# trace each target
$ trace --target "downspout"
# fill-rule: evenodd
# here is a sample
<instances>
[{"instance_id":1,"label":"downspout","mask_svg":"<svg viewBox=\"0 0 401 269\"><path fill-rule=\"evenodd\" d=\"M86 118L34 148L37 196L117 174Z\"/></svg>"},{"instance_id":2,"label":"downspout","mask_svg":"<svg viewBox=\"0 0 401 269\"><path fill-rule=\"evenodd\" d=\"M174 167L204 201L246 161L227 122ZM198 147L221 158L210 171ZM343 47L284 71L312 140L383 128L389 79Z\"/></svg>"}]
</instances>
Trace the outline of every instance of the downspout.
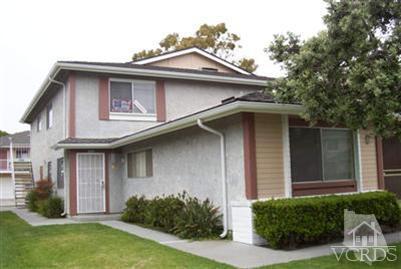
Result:
<instances>
[{"instance_id":1,"label":"downspout","mask_svg":"<svg viewBox=\"0 0 401 269\"><path fill-rule=\"evenodd\" d=\"M56 84L61 85L63 89L63 133L64 139L67 138L66 131L66 85L62 82L55 80L49 76L49 81Z\"/></svg>"},{"instance_id":2,"label":"downspout","mask_svg":"<svg viewBox=\"0 0 401 269\"><path fill-rule=\"evenodd\" d=\"M197 119L197 125L201 128L220 137L220 143L221 165L221 182L222 186L223 202L223 225L224 231L220 234L220 238L224 238L227 236L228 230L228 222L227 205L226 172L225 146L225 141L224 134L203 124L201 119Z\"/></svg>"},{"instance_id":3,"label":"downspout","mask_svg":"<svg viewBox=\"0 0 401 269\"><path fill-rule=\"evenodd\" d=\"M63 89L63 134L64 138L67 138L66 131L66 85L62 82L58 81L54 79L49 76L49 81L56 84L61 85ZM64 194L64 210L62 214L60 215L64 216L68 213L66 211L67 197L66 191L65 176L64 177L63 179L64 181L64 186L63 190ZM65 160L64 159L63 166L64 166L63 169L65 171ZM65 172L64 173L64 174L65 175Z\"/></svg>"}]
</instances>

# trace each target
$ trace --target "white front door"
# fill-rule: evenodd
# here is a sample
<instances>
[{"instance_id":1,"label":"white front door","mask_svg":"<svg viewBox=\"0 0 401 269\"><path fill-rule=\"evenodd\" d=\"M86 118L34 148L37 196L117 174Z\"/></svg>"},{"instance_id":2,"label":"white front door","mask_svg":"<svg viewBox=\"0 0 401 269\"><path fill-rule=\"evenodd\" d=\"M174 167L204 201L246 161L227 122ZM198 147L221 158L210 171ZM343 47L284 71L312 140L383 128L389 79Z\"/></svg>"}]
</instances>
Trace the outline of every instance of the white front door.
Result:
<instances>
[{"instance_id":1,"label":"white front door","mask_svg":"<svg viewBox=\"0 0 401 269\"><path fill-rule=\"evenodd\" d=\"M105 212L105 159L103 153L77 153L77 200L78 214L87 213L101 213Z\"/></svg>"}]
</instances>

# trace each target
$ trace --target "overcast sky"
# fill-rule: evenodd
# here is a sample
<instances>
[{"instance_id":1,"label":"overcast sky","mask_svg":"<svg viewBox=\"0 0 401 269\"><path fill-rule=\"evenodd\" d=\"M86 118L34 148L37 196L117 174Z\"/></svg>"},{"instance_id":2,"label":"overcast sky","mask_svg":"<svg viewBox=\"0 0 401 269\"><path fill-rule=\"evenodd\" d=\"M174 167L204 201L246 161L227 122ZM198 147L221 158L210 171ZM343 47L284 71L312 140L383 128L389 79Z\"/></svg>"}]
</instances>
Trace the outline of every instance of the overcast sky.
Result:
<instances>
[{"instance_id":1,"label":"overcast sky","mask_svg":"<svg viewBox=\"0 0 401 269\"><path fill-rule=\"evenodd\" d=\"M312 36L324 28L322 17L326 12L323 0L311 0L305 1L289 0L263 1L259 0L237 1L232 0L176 1L148 0L142 1L96 0L40 1L1 0L0 5L0 130L14 132L29 129L28 125L19 123L20 118L53 64L56 60L77 60L123 62L129 61L133 53L139 50L154 48L167 33L176 32L182 35L192 34L202 23L213 24L225 22L229 30L240 35L243 48L238 56L254 57L259 65L257 74L271 76L280 75L280 70L263 51L272 39L274 34L290 31L300 34L304 38Z\"/></svg>"}]
</instances>

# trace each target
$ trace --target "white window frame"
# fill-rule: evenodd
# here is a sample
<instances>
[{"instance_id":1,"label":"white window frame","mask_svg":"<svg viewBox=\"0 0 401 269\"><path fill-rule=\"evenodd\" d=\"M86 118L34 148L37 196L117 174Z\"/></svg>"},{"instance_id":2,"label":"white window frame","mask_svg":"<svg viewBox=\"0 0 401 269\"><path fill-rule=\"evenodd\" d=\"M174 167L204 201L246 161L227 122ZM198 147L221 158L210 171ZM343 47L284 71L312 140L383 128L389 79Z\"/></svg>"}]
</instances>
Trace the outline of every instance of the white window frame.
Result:
<instances>
[{"instance_id":1,"label":"white window frame","mask_svg":"<svg viewBox=\"0 0 401 269\"><path fill-rule=\"evenodd\" d=\"M48 129L52 128L53 124L54 117L53 112L53 106L51 102L47 107L46 110L47 129Z\"/></svg>"},{"instance_id":2,"label":"white window frame","mask_svg":"<svg viewBox=\"0 0 401 269\"><path fill-rule=\"evenodd\" d=\"M125 174L127 179L145 179L153 177L154 173L154 167L152 164L152 176L134 177L129 177L128 174L128 154L135 154L143 152L147 152L148 150L152 151L152 163L153 161L153 149L151 148L145 148L143 149L131 151L126 152L125 157ZM145 167L145 170L147 170L147 167ZM145 164L146 166L146 161Z\"/></svg>"},{"instance_id":3,"label":"white window frame","mask_svg":"<svg viewBox=\"0 0 401 269\"><path fill-rule=\"evenodd\" d=\"M124 79L118 78L109 78L108 91L109 98L108 103L109 119L114 120L122 120L143 121L157 121L156 90L156 82L151 80ZM131 92L132 100L134 100L135 86L135 82L140 83L146 83L153 84L154 88L154 101L155 113L149 114L138 113L130 112L132 113L116 112L111 112L111 82L122 82L131 83Z\"/></svg>"}]
</instances>

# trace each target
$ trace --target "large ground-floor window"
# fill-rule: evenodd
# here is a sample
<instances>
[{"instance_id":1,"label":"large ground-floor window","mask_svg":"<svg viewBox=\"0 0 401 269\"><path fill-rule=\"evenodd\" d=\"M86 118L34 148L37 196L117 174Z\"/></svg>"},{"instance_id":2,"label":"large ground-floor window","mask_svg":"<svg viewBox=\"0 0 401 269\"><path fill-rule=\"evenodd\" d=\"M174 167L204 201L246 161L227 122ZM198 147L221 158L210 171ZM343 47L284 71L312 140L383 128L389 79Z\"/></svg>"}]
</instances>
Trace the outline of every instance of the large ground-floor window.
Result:
<instances>
[{"instance_id":1,"label":"large ground-floor window","mask_svg":"<svg viewBox=\"0 0 401 269\"><path fill-rule=\"evenodd\" d=\"M355 178L354 159L354 151L353 132L347 129L321 128L295 127L290 127L290 143L291 165L291 175L293 183L304 182L308 182L342 180L350 180Z\"/></svg>"}]
</instances>

